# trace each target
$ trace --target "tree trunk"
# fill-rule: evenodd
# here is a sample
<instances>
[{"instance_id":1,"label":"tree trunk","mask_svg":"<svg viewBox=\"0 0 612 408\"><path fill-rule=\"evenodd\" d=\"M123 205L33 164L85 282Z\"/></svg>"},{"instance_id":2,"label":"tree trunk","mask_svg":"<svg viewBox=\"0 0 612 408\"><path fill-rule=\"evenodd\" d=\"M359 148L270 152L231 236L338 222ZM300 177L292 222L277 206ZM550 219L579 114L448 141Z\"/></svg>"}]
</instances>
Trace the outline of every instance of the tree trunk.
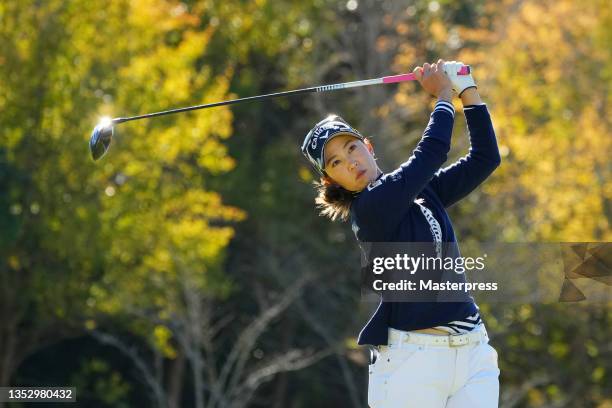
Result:
<instances>
[{"instance_id":1,"label":"tree trunk","mask_svg":"<svg viewBox=\"0 0 612 408\"><path fill-rule=\"evenodd\" d=\"M16 340L14 335L10 331L3 334L2 339L0 339L0 348L2 352L0 363L0 386L4 387L8 387L11 378L15 367L15 363L14 359L15 355L15 348Z\"/></svg>"},{"instance_id":2,"label":"tree trunk","mask_svg":"<svg viewBox=\"0 0 612 408\"><path fill-rule=\"evenodd\" d=\"M205 408L204 391L203 366L202 356L200 349L194 346L191 354L190 352L190 361L192 370L195 404L195 408Z\"/></svg>"},{"instance_id":3,"label":"tree trunk","mask_svg":"<svg viewBox=\"0 0 612 408\"><path fill-rule=\"evenodd\" d=\"M183 351L179 349L177 357L174 360L171 365L168 381L167 390L168 388L168 404L169 408L179 408L181 404L182 389L185 364L185 356Z\"/></svg>"},{"instance_id":4,"label":"tree trunk","mask_svg":"<svg viewBox=\"0 0 612 408\"><path fill-rule=\"evenodd\" d=\"M273 408L279 408L286 407L287 405L285 400L286 398L288 383L288 377L287 373L280 373L276 382L276 383L273 401ZM283 350L288 349L291 345L294 337L295 329L295 324L296 320L292 319L291 318L282 333L281 349Z\"/></svg>"}]
</instances>

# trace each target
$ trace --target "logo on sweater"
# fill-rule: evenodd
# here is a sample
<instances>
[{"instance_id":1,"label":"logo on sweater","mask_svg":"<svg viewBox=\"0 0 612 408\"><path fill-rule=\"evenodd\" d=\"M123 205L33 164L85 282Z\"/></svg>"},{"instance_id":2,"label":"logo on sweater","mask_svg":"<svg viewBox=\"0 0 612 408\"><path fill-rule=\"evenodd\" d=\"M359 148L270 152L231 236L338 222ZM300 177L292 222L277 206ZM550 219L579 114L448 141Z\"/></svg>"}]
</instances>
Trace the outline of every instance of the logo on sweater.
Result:
<instances>
[{"instance_id":1,"label":"logo on sweater","mask_svg":"<svg viewBox=\"0 0 612 408\"><path fill-rule=\"evenodd\" d=\"M422 212L430 226L430 231L431 231L436 250L436 254L440 259L442 256L442 233L441 228L439 223L434 216L430 209L429 209L423 205L423 201L415 200L415 203L418 204Z\"/></svg>"},{"instance_id":2,"label":"logo on sweater","mask_svg":"<svg viewBox=\"0 0 612 408\"><path fill-rule=\"evenodd\" d=\"M372 183L370 183L367 187L368 191L370 191L379 186L382 185L382 180L380 179Z\"/></svg>"}]
</instances>

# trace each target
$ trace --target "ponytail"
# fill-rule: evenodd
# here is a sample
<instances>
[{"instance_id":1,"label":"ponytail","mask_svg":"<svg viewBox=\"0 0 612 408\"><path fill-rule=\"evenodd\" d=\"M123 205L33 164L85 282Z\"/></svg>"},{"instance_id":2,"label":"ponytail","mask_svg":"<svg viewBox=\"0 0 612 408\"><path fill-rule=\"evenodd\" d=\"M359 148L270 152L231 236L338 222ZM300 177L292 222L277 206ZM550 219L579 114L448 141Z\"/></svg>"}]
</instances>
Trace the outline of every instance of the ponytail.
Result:
<instances>
[{"instance_id":1,"label":"ponytail","mask_svg":"<svg viewBox=\"0 0 612 408\"><path fill-rule=\"evenodd\" d=\"M347 221L349 217L351 205L355 194L347 190L332 181L324 175L319 182L314 182L315 188L318 192L315 202L320 210L320 215L328 217L333 221L339 219L342 221Z\"/></svg>"}]
</instances>

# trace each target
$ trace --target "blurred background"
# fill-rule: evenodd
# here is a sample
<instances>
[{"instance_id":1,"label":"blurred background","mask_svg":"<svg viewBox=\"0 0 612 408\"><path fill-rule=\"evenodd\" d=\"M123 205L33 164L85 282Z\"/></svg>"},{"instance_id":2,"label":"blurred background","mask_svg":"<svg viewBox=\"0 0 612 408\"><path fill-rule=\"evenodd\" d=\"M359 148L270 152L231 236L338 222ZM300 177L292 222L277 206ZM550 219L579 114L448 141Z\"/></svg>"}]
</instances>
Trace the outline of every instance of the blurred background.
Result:
<instances>
[{"instance_id":1,"label":"blurred background","mask_svg":"<svg viewBox=\"0 0 612 408\"><path fill-rule=\"evenodd\" d=\"M367 352L356 344L356 336L373 305L359 301L358 248L349 226L319 217L314 206L313 175L298 149L307 130L329 112L338 113L373 140L382 170L389 171L408 158L427 123L433 100L414 83L379 86L224 107L118 125L111 150L102 160L93 163L87 146L91 130L102 116L126 116L289 89L410 72L416 66L442 58L471 64L479 90L492 115L502 156L502 166L476 191L449 210L459 242L555 242L610 241L612 206L611 156L612 3L604 0L340 1L7 0L0 3L0 386L75 386L80 407L366 407ZM480 308L500 359L501 407L612 407L612 303L571 302L544 304L480 303ZM450 162L467 153L468 141L459 99Z\"/></svg>"}]
</instances>

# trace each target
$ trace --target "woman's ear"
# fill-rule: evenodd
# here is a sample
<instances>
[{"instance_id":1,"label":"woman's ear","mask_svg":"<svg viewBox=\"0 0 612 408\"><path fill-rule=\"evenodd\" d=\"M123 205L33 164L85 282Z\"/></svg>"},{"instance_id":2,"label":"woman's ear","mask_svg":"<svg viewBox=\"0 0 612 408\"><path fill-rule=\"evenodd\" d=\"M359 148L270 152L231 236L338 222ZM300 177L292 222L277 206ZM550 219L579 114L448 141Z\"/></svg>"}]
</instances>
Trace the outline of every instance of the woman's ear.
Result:
<instances>
[{"instance_id":1,"label":"woman's ear","mask_svg":"<svg viewBox=\"0 0 612 408\"><path fill-rule=\"evenodd\" d=\"M373 156L375 155L374 150L374 148L370 140L366 138L364 140L364 144L365 144L368 150Z\"/></svg>"}]
</instances>

